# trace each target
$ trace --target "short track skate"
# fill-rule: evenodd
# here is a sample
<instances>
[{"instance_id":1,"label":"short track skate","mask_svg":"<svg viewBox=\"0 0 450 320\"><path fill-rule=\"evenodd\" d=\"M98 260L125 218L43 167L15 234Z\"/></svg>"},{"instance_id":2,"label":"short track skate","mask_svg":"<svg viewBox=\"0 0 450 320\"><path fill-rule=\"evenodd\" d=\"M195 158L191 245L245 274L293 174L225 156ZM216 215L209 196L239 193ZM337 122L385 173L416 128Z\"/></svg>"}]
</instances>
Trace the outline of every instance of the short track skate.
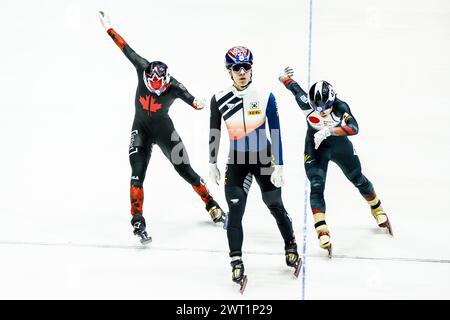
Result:
<instances>
[{"instance_id":1,"label":"short track skate","mask_svg":"<svg viewBox=\"0 0 450 320\"><path fill-rule=\"evenodd\" d=\"M145 220L139 220L141 221L136 221L133 225L134 229L133 233L135 234L133 235L139 236L141 244L145 245L150 243L152 240L151 236L148 235L146 230L145 229Z\"/></svg>"},{"instance_id":2,"label":"short track skate","mask_svg":"<svg viewBox=\"0 0 450 320\"><path fill-rule=\"evenodd\" d=\"M228 213L223 212L222 220L221 221L223 224L223 229L226 230L227 230L228 220Z\"/></svg>"},{"instance_id":3,"label":"short track skate","mask_svg":"<svg viewBox=\"0 0 450 320\"><path fill-rule=\"evenodd\" d=\"M244 293L247 283L248 279L247 275L243 275L242 279L239 283L240 287L239 291L242 295Z\"/></svg>"},{"instance_id":4,"label":"short track skate","mask_svg":"<svg viewBox=\"0 0 450 320\"><path fill-rule=\"evenodd\" d=\"M388 219L383 223L377 225L381 228L386 228L387 232L390 236L393 236L393 232L389 219Z\"/></svg>"},{"instance_id":5,"label":"short track skate","mask_svg":"<svg viewBox=\"0 0 450 320\"><path fill-rule=\"evenodd\" d=\"M227 213L226 213L219 207L215 206L208 210L212 220L215 224L221 223L223 224L223 228L226 229L227 219Z\"/></svg>"},{"instance_id":6,"label":"short track skate","mask_svg":"<svg viewBox=\"0 0 450 320\"><path fill-rule=\"evenodd\" d=\"M320 232L319 235L320 247L328 251L328 256L331 260L332 256L332 245L330 241L330 239L329 232Z\"/></svg>"},{"instance_id":7,"label":"short track skate","mask_svg":"<svg viewBox=\"0 0 450 320\"><path fill-rule=\"evenodd\" d=\"M246 287L248 279L247 275L245 275L245 270L244 265L241 260L231 261L232 271L232 281L240 285L240 289L239 291L242 295Z\"/></svg>"},{"instance_id":8,"label":"short track skate","mask_svg":"<svg viewBox=\"0 0 450 320\"><path fill-rule=\"evenodd\" d=\"M391 236L393 236L393 232L389 219L387 215L384 211L381 206L377 208L373 210L372 209L372 214L374 217L377 223L380 228L386 228L387 233Z\"/></svg>"},{"instance_id":9,"label":"short track skate","mask_svg":"<svg viewBox=\"0 0 450 320\"><path fill-rule=\"evenodd\" d=\"M297 279L298 278L302 265L302 261L300 257L299 257L295 265L294 270L294 275Z\"/></svg>"},{"instance_id":10,"label":"short track skate","mask_svg":"<svg viewBox=\"0 0 450 320\"><path fill-rule=\"evenodd\" d=\"M287 249L285 254L287 267L288 266L294 268L294 275L297 279L301 270L302 262L301 258L298 253L296 246L295 247Z\"/></svg>"},{"instance_id":11,"label":"short track skate","mask_svg":"<svg viewBox=\"0 0 450 320\"><path fill-rule=\"evenodd\" d=\"M146 245L152 242L152 237L148 235L146 231L141 232L143 233L137 234L140 238L140 241L142 245Z\"/></svg>"},{"instance_id":12,"label":"short track skate","mask_svg":"<svg viewBox=\"0 0 450 320\"><path fill-rule=\"evenodd\" d=\"M325 248L328 252L328 258L330 258L331 260L332 256L332 246L330 242L329 246L325 247L324 250Z\"/></svg>"}]
</instances>

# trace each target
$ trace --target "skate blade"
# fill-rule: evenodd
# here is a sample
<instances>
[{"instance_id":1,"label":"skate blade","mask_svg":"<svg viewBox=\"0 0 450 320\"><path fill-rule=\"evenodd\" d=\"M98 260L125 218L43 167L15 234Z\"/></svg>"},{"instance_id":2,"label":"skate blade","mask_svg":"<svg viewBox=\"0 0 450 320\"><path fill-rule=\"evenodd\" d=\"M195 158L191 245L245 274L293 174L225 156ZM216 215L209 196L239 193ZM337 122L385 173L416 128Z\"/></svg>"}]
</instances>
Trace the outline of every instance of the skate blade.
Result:
<instances>
[{"instance_id":1,"label":"skate blade","mask_svg":"<svg viewBox=\"0 0 450 320\"><path fill-rule=\"evenodd\" d=\"M228 214L226 214L223 218L221 222L223 223L223 229L226 230L227 230L228 220Z\"/></svg>"},{"instance_id":2,"label":"skate blade","mask_svg":"<svg viewBox=\"0 0 450 320\"><path fill-rule=\"evenodd\" d=\"M331 260L332 256L332 247L331 242L328 246L320 247L328 251L328 258L330 258Z\"/></svg>"},{"instance_id":3,"label":"skate blade","mask_svg":"<svg viewBox=\"0 0 450 320\"><path fill-rule=\"evenodd\" d=\"M299 259L295 267L294 274L295 277L298 278L302 265L302 261L300 257L299 258Z\"/></svg>"},{"instance_id":4,"label":"skate blade","mask_svg":"<svg viewBox=\"0 0 450 320\"><path fill-rule=\"evenodd\" d=\"M240 283L240 288L239 292L242 294L243 294L247 284L248 279L246 274L245 276L244 274L243 278Z\"/></svg>"},{"instance_id":5,"label":"skate blade","mask_svg":"<svg viewBox=\"0 0 450 320\"><path fill-rule=\"evenodd\" d=\"M387 233L391 236L393 236L393 233L392 228L388 219L387 221L379 225L380 228L386 228Z\"/></svg>"},{"instance_id":6,"label":"skate blade","mask_svg":"<svg viewBox=\"0 0 450 320\"><path fill-rule=\"evenodd\" d=\"M140 239L140 243L143 245L146 245L152 242L152 238L150 237L146 238L145 239L143 238Z\"/></svg>"}]
</instances>

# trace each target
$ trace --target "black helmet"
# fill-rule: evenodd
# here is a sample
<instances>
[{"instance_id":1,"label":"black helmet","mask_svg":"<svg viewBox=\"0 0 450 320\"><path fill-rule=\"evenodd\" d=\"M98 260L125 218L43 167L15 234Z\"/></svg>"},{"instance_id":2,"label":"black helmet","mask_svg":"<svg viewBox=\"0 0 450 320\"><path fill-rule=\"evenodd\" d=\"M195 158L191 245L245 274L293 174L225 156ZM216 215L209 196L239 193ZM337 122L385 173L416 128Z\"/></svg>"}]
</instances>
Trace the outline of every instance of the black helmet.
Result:
<instances>
[{"instance_id":1,"label":"black helmet","mask_svg":"<svg viewBox=\"0 0 450 320\"><path fill-rule=\"evenodd\" d=\"M327 109L331 108L331 107L335 100L336 94L334 89L331 84L325 81L319 81L312 85L309 91L308 96L308 100L311 107L317 111L321 112Z\"/></svg>"}]
</instances>

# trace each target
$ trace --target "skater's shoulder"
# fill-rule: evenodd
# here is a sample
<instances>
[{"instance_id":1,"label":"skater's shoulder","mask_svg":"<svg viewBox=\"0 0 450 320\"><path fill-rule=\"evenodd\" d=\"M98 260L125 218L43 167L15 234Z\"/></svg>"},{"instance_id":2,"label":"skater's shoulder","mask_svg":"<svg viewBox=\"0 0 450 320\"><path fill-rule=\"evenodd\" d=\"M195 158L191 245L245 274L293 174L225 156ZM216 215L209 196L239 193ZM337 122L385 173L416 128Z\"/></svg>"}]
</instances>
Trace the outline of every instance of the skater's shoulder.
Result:
<instances>
[{"instance_id":1,"label":"skater's shoulder","mask_svg":"<svg viewBox=\"0 0 450 320\"><path fill-rule=\"evenodd\" d=\"M275 99L271 89L263 84L258 82L252 82L248 88L248 93L247 91L248 96L258 100L261 102L265 102L264 101L268 102L270 98Z\"/></svg>"},{"instance_id":2,"label":"skater's shoulder","mask_svg":"<svg viewBox=\"0 0 450 320\"><path fill-rule=\"evenodd\" d=\"M170 84L174 86L179 86L181 84L176 78L171 75L170 76Z\"/></svg>"},{"instance_id":3,"label":"skater's shoulder","mask_svg":"<svg viewBox=\"0 0 450 320\"><path fill-rule=\"evenodd\" d=\"M333 105L333 109L336 111L347 112L349 111L349 105L344 101L338 98L337 97Z\"/></svg>"},{"instance_id":4,"label":"skater's shoulder","mask_svg":"<svg viewBox=\"0 0 450 320\"><path fill-rule=\"evenodd\" d=\"M255 80L249 85L248 90L248 91L255 95L262 97L268 97L272 94L273 90L270 86L263 82L256 80Z\"/></svg>"},{"instance_id":5,"label":"skater's shoulder","mask_svg":"<svg viewBox=\"0 0 450 320\"><path fill-rule=\"evenodd\" d=\"M215 93L214 92L213 98L217 99L215 100L217 101L228 95L232 95L233 93L233 86L229 86L219 91Z\"/></svg>"},{"instance_id":6,"label":"skater's shoulder","mask_svg":"<svg viewBox=\"0 0 450 320\"><path fill-rule=\"evenodd\" d=\"M170 82L170 87L174 88L179 92L183 92L187 91L187 89L182 83L172 76L171 75Z\"/></svg>"}]
</instances>

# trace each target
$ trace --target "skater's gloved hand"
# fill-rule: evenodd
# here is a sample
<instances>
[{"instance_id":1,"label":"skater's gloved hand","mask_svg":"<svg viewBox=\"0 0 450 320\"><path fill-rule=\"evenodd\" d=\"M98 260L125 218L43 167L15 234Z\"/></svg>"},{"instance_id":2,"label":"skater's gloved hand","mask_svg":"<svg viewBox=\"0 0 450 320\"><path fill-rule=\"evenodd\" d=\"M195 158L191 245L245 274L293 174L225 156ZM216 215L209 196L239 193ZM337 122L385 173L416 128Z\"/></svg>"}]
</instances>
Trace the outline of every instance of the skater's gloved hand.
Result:
<instances>
[{"instance_id":1,"label":"skater's gloved hand","mask_svg":"<svg viewBox=\"0 0 450 320\"><path fill-rule=\"evenodd\" d=\"M195 99L192 104L193 108L195 108L197 110L202 110L206 105L206 99L202 98L204 99Z\"/></svg>"},{"instance_id":2,"label":"skater's gloved hand","mask_svg":"<svg viewBox=\"0 0 450 320\"><path fill-rule=\"evenodd\" d=\"M324 128L315 133L314 135L315 149L319 149L318 148L322 142L324 140L331 135L330 131L328 128Z\"/></svg>"},{"instance_id":3,"label":"skater's gloved hand","mask_svg":"<svg viewBox=\"0 0 450 320\"><path fill-rule=\"evenodd\" d=\"M217 166L217 163L210 163L209 166L209 175L210 179L218 185L219 185L221 175L219 170Z\"/></svg>"},{"instance_id":4,"label":"skater's gloved hand","mask_svg":"<svg viewBox=\"0 0 450 320\"><path fill-rule=\"evenodd\" d=\"M287 80L291 78L294 74L294 72L292 68L288 66L288 67L285 68L283 72L279 74L279 81L283 83Z\"/></svg>"},{"instance_id":5,"label":"skater's gloved hand","mask_svg":"<svg viewBox=\"0 0 450 320\"><path fill-rule=\"evenodd\" d=\"M109 16L104 12L103 11L99 11L99 15L100 21L102 24L105 30L107 31L111 28L111 24Z\"/></svg>"},{"instance_id":6,"label":"skater's gloved hand","mask_svg":"<svg viewBox=\"0 0 450 320\"><path fill-rule=\"evenodd\" d=\"M278 187L282 187L284 183L283 172L283 166L281 165L274 165L274 170L272 174L270 179L273 185L278 188Z\"/></svg>"}]
</instances>

